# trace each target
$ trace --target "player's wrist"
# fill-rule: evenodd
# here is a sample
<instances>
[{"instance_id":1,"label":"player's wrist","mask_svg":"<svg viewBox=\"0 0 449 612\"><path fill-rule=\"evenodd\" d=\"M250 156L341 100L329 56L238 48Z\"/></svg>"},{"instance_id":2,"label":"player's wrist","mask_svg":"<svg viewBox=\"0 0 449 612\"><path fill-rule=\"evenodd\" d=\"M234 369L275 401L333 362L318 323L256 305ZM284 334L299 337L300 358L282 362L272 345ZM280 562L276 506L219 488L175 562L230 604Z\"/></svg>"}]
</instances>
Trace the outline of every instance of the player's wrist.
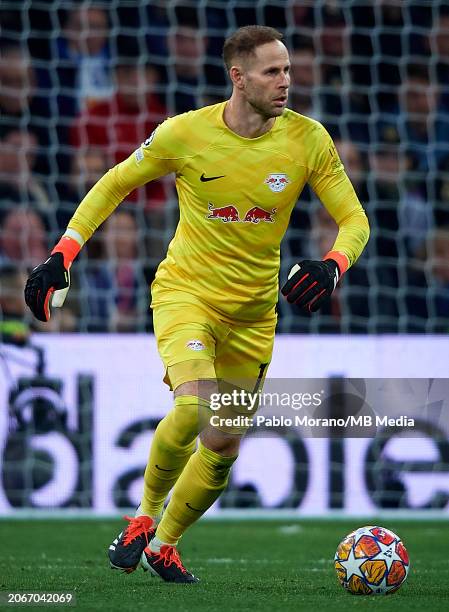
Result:
<instances>
[{"instance_id":1,"label":"player's wrist","mask_svg":"<svg viewBox=\"0 0 449 612\"><path fill-rule=\"evenodd\" d=\"M336 263L341 277L345 273L349 267L349 261L346 255L339 251L330 251L323 257L323 261L332 260Z\"/></svg>"},{"instance_id":2,"label":"player's wrist","mask_svg":"<svg viewBox=\"0 0 449 612\"><path fill-rule=\"evenodd\" d=\"M64 265L65 269L69 270L73 261L81 250L82 244L71 235L64 234L57 244L55 246L51 252L51 256L57 253L61 253L63 257Z\"/></svg>"}]
</instances>

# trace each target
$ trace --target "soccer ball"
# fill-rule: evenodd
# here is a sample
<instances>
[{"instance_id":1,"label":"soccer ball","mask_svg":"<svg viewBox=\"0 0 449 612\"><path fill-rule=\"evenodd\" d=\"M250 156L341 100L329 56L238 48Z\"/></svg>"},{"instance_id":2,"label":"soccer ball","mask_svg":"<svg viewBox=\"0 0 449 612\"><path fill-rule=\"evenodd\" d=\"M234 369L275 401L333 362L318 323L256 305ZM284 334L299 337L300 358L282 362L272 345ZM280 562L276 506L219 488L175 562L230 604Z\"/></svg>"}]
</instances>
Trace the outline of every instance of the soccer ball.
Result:
<instances>
[{"instance_id":1,"label":"soccer ball","mask_svg":"<svg viewBox=\"0 0 449 612\"><path fill-rule=\"evenodd\" d=\"M352 594L371 595L381 595L393 593L399 589L406 579L409 568L409 557L406 549L400 538L393 532L385 528L377 526L364 526L348 534L339 545L334 558L334 565L340 584Z\"/></svg>"}]
</instances>

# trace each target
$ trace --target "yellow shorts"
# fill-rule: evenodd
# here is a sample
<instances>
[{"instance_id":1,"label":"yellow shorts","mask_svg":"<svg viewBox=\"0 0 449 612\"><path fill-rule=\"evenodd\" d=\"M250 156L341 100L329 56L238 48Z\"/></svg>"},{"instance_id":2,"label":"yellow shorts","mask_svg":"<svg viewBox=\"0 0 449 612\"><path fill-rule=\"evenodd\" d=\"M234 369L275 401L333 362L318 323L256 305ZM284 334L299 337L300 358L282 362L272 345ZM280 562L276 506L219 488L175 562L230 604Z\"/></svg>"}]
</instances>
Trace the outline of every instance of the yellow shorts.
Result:
<instances>
[{"instance_id":1,"label":"yellow shorts","mask_svg":"<svg viewBox=\"0 0 449 612\"><path fill-rule=\"evenodd\" d=\"M174 390L184 382L208 379L220 379L253 390L256 385L260 388L272 356L276 322L271 322L265 326L259 327L237 325L221 319L218 313L199 300L195 299L189 293L187 301L183 301L183 292L172 292L173 301L153 305L153 324L159 352L166 368L165 382Z\"/></svg>"}]
</instances>

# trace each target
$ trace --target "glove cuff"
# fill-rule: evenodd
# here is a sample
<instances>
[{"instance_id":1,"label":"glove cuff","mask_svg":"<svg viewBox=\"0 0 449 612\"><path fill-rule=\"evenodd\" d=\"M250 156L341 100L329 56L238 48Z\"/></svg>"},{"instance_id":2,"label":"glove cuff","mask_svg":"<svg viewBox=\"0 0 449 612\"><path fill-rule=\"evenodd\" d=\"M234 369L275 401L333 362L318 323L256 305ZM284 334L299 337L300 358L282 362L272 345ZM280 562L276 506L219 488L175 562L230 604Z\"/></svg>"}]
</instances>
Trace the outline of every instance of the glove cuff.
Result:
<instances>
[{"instance_id":1,"label":"glove cuff","mask_svg":"<svg viewBox=\"0 0 449 612\"><path fill-rule=\"evenodd\" d=\"M340 272L340 277L346 272L349 267L349 261L347 257L344 253L337 251L330 251L324 256L323 261L330 259L336 262L337 265Z\"/></svg>"},{"instance_id":2,"label":"glove cuff","mask_svg":"<svg viewBox=\"0 0 449 612\"><path fill-rule=\"evenodd\" d=\"M56 253L60 253L63 255L64 265L65 269L68 270L81 249L81 245L74 239L68 236L64 235L59 241L51 252L51 256Z\"/></svg>"}]
</instances>

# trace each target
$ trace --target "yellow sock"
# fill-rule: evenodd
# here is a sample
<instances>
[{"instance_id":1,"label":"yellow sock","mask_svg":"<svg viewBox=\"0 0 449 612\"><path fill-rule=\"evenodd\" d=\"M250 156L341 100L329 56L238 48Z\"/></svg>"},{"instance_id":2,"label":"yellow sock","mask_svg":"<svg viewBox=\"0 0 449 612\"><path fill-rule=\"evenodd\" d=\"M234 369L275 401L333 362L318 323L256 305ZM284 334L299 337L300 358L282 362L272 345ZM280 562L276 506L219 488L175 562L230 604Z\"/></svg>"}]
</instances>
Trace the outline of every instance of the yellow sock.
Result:
<instances>
[{"instance_id":1,"label":"yellow sock","mask_svg":"<svg viewBox=\"0 0 449 612\"><path fill-rule=\"evenodd\" d=\"M227 485L230 469L237 456L225 457L207 448L200 441L197 450L190 458L175 486L169 503L165 511L156 533L158 540L170 544L175 545L185 530L199 518L216 500Z\"/></svg>"},{"instance_id":2,"label":"yellow sock","mask_svg":"<svg viewBox=\"0 0 449 612\"><path fill-rule=\"evenodd\" d=\"M201 420L199 416L204 411L210 412L210 403L198 397L185 395L175 398L174 408L161 420L156 429L152 443L149 458L144 477L144 487L141 505L141 512L155 518L161 513L167 495L176 482L188 460L195 448L195 442L201 427Z\"/></svg>"}]
</instances>

